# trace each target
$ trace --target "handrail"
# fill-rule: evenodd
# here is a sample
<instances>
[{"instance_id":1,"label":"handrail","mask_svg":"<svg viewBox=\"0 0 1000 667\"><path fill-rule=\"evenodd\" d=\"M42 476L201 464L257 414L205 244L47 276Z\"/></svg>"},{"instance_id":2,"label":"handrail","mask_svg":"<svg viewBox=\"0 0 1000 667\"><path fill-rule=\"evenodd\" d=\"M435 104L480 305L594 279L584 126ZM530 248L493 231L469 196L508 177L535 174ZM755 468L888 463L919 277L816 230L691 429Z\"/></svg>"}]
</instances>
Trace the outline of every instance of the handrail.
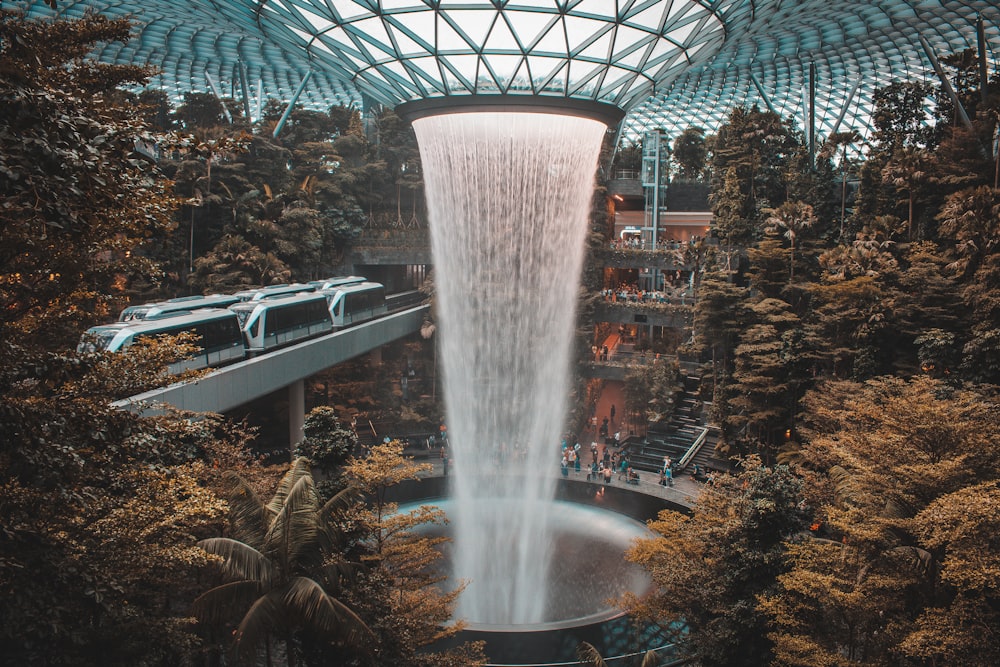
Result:
<instances>
[{"instance_id":1,"label":"handrail","mask_svg":"<svg viewBox=\"0 0 1000 667\"><path fill-rule=\"evenodd\" d=\"M707 438L707 436L709 429L705 426L692 445L677 464L677 470L679 471L684 469L689 464L691 459L696 455Z\"/></svg>"}]
</instances>

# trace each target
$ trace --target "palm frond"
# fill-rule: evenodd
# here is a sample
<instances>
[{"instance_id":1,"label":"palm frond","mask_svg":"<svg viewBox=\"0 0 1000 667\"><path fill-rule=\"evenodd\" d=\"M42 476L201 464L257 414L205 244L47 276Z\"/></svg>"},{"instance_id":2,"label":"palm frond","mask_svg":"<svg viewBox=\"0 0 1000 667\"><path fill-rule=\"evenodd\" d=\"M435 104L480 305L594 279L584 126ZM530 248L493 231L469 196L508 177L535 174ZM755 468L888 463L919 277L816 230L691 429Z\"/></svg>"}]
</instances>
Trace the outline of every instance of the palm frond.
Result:
<instances>
[{"instance_id":1,"label":"palm frond","mask_svg":"<svg viewBox=\"0 0 1000 667\"><path fill-rule=\"evenodd\" d=\"M355 612L338 600L328 594L315 580L305 577L293 577L289 582L284 594L284 604L288 611L297 616L302 624L322 634L342 638L351 645L361 647L370 646L374 639L374 635L370 629Z\"/></svg>"},{"instance_id":2,"label":"palm frond","mask_svg":"<svg viewBox=\"0 0 1000 667\"><path fill-rule=\"evenodd\" d=\"M280 481L273 497L267 504L268 509L274 514L278 513L284 504L286 498L300 478L307 474L311 474L310 469L309 460L304 457L298 457L292 463L289 469L285 474Z\"/></svg>"},{"instance_id":3,"label":"palm frond","mask_svg":"<svg viewBox=\"0 0 1000 667\"><path fill-rule=\"evenodd\" d=\"M265 533L272 517L266 506L244 479L237 474L229 472L225 475L231 486L229 493L230 517L230 523L233 533L237 539L258 549L262 546Z\"/></svg>"},{"instance_id":4,"label":"palm frond","mask_svg":"<svg viewBox=\"0 0 1000 667\"><path fill-rule=\"evenodd\" d=\"M237 540L229 538L210 538L197 542L198 546L209 553L220 556L223 560L221 567L226 575L237 579L253 581L268 587L273 577L273 565L265 555L251 546Z\"/></svg>"},{"instance_id":5,"label":"palm frond","mask_svg":"<svg viewBox=\"0 0 1000 667\"><path fill-rule=\"evenodd\" d=\"M580 643L577 649L577 656L580 661L595 667L607 667L606 662L597 649L591 644L585 641Z\"/></svg>"},{"instance_id":6,"label":"palm frond","mask_svg":"<svg viewBox=\"0 0 1000 667\"><path fill-rule=\"evenodd\" d=\"M284 605L281 589L272 591L258 599L245 614L234 634L234 647L240 663L253 664L256 654L256 648L264 639L276 629L284 627L287 616L287 611Z\"/></svg>"},{"instance_id":7,"label":"palm frond","mask_svg":"<svg viewBox=\"0 0 1000 667\"><path fill-rule=\"evenodd\" d=\"M207 591L193 601L191 612L200 622L209 624L220 623L227 620L240 618L261 594L262 590L258 581L243 580L228 583L218 586Z\"/></svg>"},{"instance_id":8,"label":"palm frond","mask_svg":"<svg viewBox=\"0 0 1000 667\"><path fill-rule=\"evenodd\" d=\"M289 567L293 566L301 555L314 544L318 529L318 500L311 475L301 476L285 498L282 506L274 518L264 540L265 552Z\"/></svg>"}]
</instances>

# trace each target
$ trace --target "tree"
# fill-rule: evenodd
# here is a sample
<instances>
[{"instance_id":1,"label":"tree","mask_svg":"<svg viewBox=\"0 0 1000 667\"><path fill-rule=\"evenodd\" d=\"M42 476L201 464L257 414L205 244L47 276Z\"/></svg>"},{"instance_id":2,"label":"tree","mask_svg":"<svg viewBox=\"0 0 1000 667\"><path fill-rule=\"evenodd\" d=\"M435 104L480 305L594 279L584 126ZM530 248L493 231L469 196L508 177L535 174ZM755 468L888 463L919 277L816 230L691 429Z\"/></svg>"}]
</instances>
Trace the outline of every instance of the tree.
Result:
<instances>
[{"instance_id":1,"label":"tree","mask_svg":"<svg viewBox=\"0 0 1000 667\"><path fill-rule=\"evenodd\" d=\"M465 626L460 622L450 622L455 602L463 587L444 592L440 586L446 579L438 565L441 555L438 547L448 538L420 529L440 524L445 518L439 509L425 505L408 512L399 512L397 504L387 500L390 489L403 481L415 479L430 468L430 464L418 463L403 457L403 443L398 441L376 444L365 458L351 458L345 470L348 479L368 494L370 501L359 513L362 553L367 566L357 586L351 589L355 607L375 632L377 639L374 649L379 664L420 667L455 667L485 663L481 643L468 643L444 650L430 651L429 646L454 637Z\"/></svg>"},{"instance_id":2,"label":"tree","mask_svg":"<svg viewBox=\"0 0 1000 667\"><path fill-rule=\"evenodd\" d=\"M18 13L0 10L0 255L0 481L3 533L0 543L0 652L5 662L20 664L78 665L182 664L200 643L187 612L195 570L205 557L192 544L215 528L222 507L212 489L210 461L219 444L233 438L209 419L193 423L173 415L145 420L109 405L109 397L132 393L157 372L165 350L149 351L144 365L134 358L122 366L102 356L72 352L81 330L114 312L129 281L158 279L156 266L142 257L150 244L169 233L173 201L166 193L166 183L148 161L135 155L136 138L152 139L131 96L119 89L144 83L148 72L135 67L96 64L86 58L96 45L128 40L130 23L90 14L76 21L33 21Z\"/></svg>"},{"instance_id":3,"label":"tree","mask_svg":"<svg viewBox=\"0 0 1000 667\"><path fill-rule=\"evenodd\" d=\"M704 127L687 127L673 142L673 160L677 167L677 177L687 180L699 180L703 177L706 168L707 152Z\"/></svg>"},{"instance_id":4,"label":"tree","mask_svg":"<svg viewBox=\"0 0 1000 667\"><path fill-rule=\"evenodd\" d=\"M205 624L220 624L238 618L233 635L233 649L240 662L253 662L260 646L273 634L284 640L288 665L295 665L296 656L292 631L301 627L325 639L359 649L372 639L371 631L355 612L333 595L341 586L344 570L340 549L341 537L338 513L349 507L355 490L349 487L322 504L316 492L307 459L298 458L290 466L269 502L262 502L245 481L237 475L229 474L230 526L234 537L216 537L199 541L198 546L219 558L218 562L229 581L206 591L194 601L193 612Z\"/></svg>"},{"instance_id":5,"label":"tree","mask_svg":"<svg viewBox=\"0 0 1000 667\"><path fill-rule=\"evenodd\" d=\"M784 432L790 428L795 409L800 378L796 377L797 364L796 351L790 343L795 340L794 332L800 327L800 320L791 310L787 303L778 299L764 299L751 306L751 324L744 330L735 349L735 367L732 377L731 396L726 405L726 424L745 442L757 444L762 455L769 459Z\"/></svg>"},{"instance_id":6,"label":"tree","mask_svg":"<svg viewBox=\"0 0 1000 667\"><path fill-rule=\"evenodd\" d=\"M783 231L782 236L789 240L789 285L794 281L795 251L796 240L803 231L811 227L816 221L813 211L813 207L800 201L786 202L776 209L771 210L770 214L766 221L768 230Z\"/></svg>"},{"instance_id":7,"label":"tree","mask_svg":"<svg viewBox=\"0 0 1000 667\"><path fill-rule=\"evenodd\" d=\"M174 204L150 164L133 156L136 138L152 138L137 116L137 109L124 101L116 88L143 83L149 72L133 66L102 65L84 60L94 43L128 40L129 23L96 16L78 21L40 22L0 9L0 209L0 337L59 350L77 338L80 331L105 315L131 276L156 273L140 252L151 238L167 233Z\"/></svg>"},{"instance_id":8,"label":"tree","mask_svg":"<svg viewBox=\"0 0 1000 667\"><path fill-rule=\"evenodd\" d=\"M190 278L189 282L192 287L203 292L216 291L234 291L245 288L287 282L290 276L290 271L285 264L272 253L265 253L239 236L226 236L213 248L212 252L195 260L194 271Z\"/></svg>"},{"instance_id":9,"label":"tree","mask_svg":"<svg viewBox=\"0 0 1000 667\"><path fill-rule=\"evenodd\" d=\"M772 648L766 636L766 619L757 606L757 596L773 590L778 576L784 571L785 540L804 528L805 514L800 507L801 484L786 466L766 467L754 458L745 460L738 475L724 475L699 495L690 518L666 509L648 525L658 535L641 539L625 554L628 561L642 565L651 574L655 587L653 594L641 599L629 594L623 601L624 607L637 616L655 621L663 628L675 628L681 651L703 665L754 666L768 664Z\"/></svg>"},{"instance_id":10,"label":"tree","mask_svg":"<svg viewBox=\"0 0 1000 667\"><path fill-rule=\"evenodd\" d=\"M297 457L307 457L314 467L328 477L332 477L354 452L358 444L358 437L355 431L344 427L340 422L334 409L328 406L317 406L307 415L304 422L304 439L296 446L295 453Z\"/></svg>"},{"instance_id":11,"label":"tree","mask_svg":"<svg viewBox=\"0 0 1000 667\"><path fill-rule=\"evenodd\" d=\"M994 392L955 388L933 378L917 377L909 382L888 377L863 384L830 382L809 393L803 401L807 420L801 427L803 472L809 481L806 487L826 539L808 540L792 548L791 570L779 577L780 586L764 605L774 620L777 663L782 665L845 664L885 664L901 656L945 664L992 664L1000 650L995 634L979 631L976 644L959 644L979 628L993 627L997 612L997 590L990 573L995 566L995 531L976 529L997 503L996 487L1000 442L996 436L1000 412Z\"/></svg>"}]
</instances>

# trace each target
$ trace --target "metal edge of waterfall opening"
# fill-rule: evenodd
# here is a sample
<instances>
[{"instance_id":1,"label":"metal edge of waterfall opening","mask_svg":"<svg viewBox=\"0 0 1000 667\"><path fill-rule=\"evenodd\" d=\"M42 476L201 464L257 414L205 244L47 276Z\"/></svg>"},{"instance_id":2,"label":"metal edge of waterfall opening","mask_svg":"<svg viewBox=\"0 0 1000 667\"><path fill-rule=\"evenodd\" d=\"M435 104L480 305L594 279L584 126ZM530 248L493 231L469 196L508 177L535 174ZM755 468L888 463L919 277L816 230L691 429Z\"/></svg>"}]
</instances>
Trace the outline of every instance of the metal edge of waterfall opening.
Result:
<instances>
[{"instance_id":1,"label":"metal edge of waterfall opening","mask_svg":"<svg viewBox=\"0 0 1000 667\"><path fill-rule=\"evenodd\" d=\"M473 95L429 98L401 103L395 107L395 113L408 122L431 116L460 113L491 112L540 113L576 116L598 121L610 128L614 127L625 117L625 111L611 104L581 99L535 96L503 95Z\"/></svg>"}]
</instances>

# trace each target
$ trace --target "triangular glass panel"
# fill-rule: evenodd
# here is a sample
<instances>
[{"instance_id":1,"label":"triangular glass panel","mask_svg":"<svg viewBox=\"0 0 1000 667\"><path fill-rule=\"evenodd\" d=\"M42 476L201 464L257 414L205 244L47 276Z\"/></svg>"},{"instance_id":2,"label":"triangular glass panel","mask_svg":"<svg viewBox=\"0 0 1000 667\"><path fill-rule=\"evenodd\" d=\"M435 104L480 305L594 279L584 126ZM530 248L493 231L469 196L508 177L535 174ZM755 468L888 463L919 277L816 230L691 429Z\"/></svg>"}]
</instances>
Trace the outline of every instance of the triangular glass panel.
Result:
<instances>
[{"instance_id":1,"label":"triangular glass panel","mask_svg":"<svg viewBox=\"0 0 1000 667\"><path fill-rule=\"evenodd\" d=\"M429 53L431 49L429 44L421 44L416 41L406 32L400 29L390 20L388 23L387 28L395 40L397 50L400 55L407 55L411 56L419 54Z\"/></svg>"},{"instance_id":2,"label":"triangular glass panel","mask_svg":"<svg viewBox=\"0 0 1000 667\"><path fill-rule=\"evenodd\" d=\"M522 52L521 48L518 44L506 21L498 20L494 24L492 29L486 40L484 47L484 51L488 53L505 52Z\"/></svg>"},{"instance_id":3,"label":"triangular glass panel","mask_svg":"<svg viewBox=\"0 0 1000 667\"><path fill-rule=\"evenodd\" d=\"M532 81L537 83L543 81L549 77L556 69L566 62L560 59L528 55L527 62L530 72Z\"/></svg>"},{"instance_id":4,"label":"triangular glass panel","mask_svg":"<svg viewBox=\"0 0 1000 667\"><path fill-rule=\"evenodd\" d=\"M418 11L427 11L428 7L424 3L419 0L379 0L379 3L383 11L391 12L404 9L414 9Z\"/></svg>"},{"instance_id":5,"label":"triangular glass panel","mask_svg":"<svg viewBox=\"0 0 1000 667\"><path fill-rule=\"evenodd\" d=\"M483 59L488 67L489 74L494 80L497 86L502 88L506 87L506 83L510 81L517 69L523 63L523 57L519 55L506 55L492 54L484 57ZM480 75L484 74L487 71L481 68Z\"/></svg>"},{"instance_id":6,"label":"triangular glass panel","mask_svg":"<svg viewBox=\"0 0 1000 667\"><path fill-rule=\"evenodd\" d=\"M535 12L521 11L508 9L503 12L503 16L506 20L520 43L528 50L546 28L548 24L552 22L555 17L545 14Z\"/></svg>"},{"instance_id":7,"label":"triangular glass panel","mask_svg":"<svg viewBox=\"0 0 1000 667\"><path fill-rule=\"evenodd\" d=\"M613 36L613 28L609 25L605 33L601 35L589 44L578 53L573 54L573 58L581 58L604 62L609 62Z\"/></svg>"},{"instance_id":8,"label":"triangular glass panel","mask_svg":"<svg viewBox=\"0 0 1000 667\"><path fill-rule=\"evenodd\" d=\"M480 62L478 56L470 54L466 55L457 54L445 56L440 58L443 64L451 69L454 77L465 80L465 85L472 86L477 74L477 64Z\"/></svg>"},{"instance_id":9,"label":"triangular glass panel","mask_svg":"<svg viewBox=\"0 0 1000 667\"><path fill-rule=\"evenodd\" d=\"M479 9L454 9L442 12L447 19L470 39L475 46L481 47L499 12L493 7Z\"/></svg>"},{"instance_id":10,"label":"triangular glass panel","mask_svg":"<svg viewBox=\"0 0 1000 667\"><path fill-rule=\"evenodd\" d=\"M564 20L566 28L568 42L571 50L576 50L589 41L593 36L601 33L613 27L612 23L574 16L565 16Z\"/></svg>"},{"instance_id":11,"label":"triangular glass panel","mask_svg":"<svg viewBox=\"0 0 1000 667\"><path fill-rule=\"evenodd\" d=\"M466 41L443 16L438 14L436 38L437 52L466 52L473 51L476 49L469 45Z\"/></svg>"},{"instance_id":12,"label":"triangular glass panel","mask_svg":"<svg viewBox=\"0 0 1000 667\"><path fill-rule=\"evenodd\" d=\"M642 45L635 49L631 52L624 55L619 54L614 59L615 64L631 69L640 69L640 65L644 63L645 55L649 49L649 45Z\"/></svg>"},{"instance_id":13,"label":"triangular glass panel","mask_svg":"<svg viewBox=\"0 0 1000 667\"><path fill-rule=\"evenodd\" d=\"M568 55L568 51L563 23L561 19L557 19L531 50L536 53L543 53L565 57Z\"/></svg>"},{"instance_id":14,"label":"triangular glass panel","mask_svg":"<svg viewBox=\"0 0 1000 667\"><path fill-rule=\"evenodd\" d=\"M682 46L694 31L697 24L697 22L692 22L686 24L668 29L664 36L668 39Z\"/></svg>"},{"instance_id":15,"label":"triangular glass panel","mask_svg":"<svg viewBox=\"0 0 1000 667\"><path fill-rule=\"evenodd\" d=\"M650 33L623 25L619 25L615 31L614 58L617 59L621 54L628 53L635 45L648 43L656 38Z\"/></svg>"},{"instance_id":16,"label":"triangular glass panel","mask_svg":"<svg viewBox=\"0 0 1000 667\"><path fill-rule=\"evenodd\" d=\"M347 20L366 15L371 15L371 12L363 7L358 3L353 0L326 0L327 4L332 5L338 16L342 19Z\"/></svg>"},{"instance_id":17,"label":"triangular glass panel","mask_svg":"<svg viewBox=\"0 0 1000 667\"><path fill-rule=\"evenodd\" d=\"M385 27L380 18L371 18L358 21L351 24L352 31L367 45L369 50L378 49L392 56L397 55Z\"/></svg>"},{"instance_id":18,"label":"triangular glass panel","mask_svg":"<svg viewBox=\"0 0 1000 667\"><path fill-rule=\"evenodd\" d=\"M405 61L409 68L429 85L439 92L443 94L445 89L437 59L432 57L423 57Z\"/></svg>"},{"instance_id":19,"label":"triangular glass panel","mask_svg":"<svg viewBox=\"0 0 1000 667\"><path fill-rule=\"evenodd\" d=\"M433 53L435 29L435 15L430 12L415 12L410 14L390 15L383 17L398 34L405 34L413 41L417 43L426 43L430 45Z\"/></svg>"},{"instance_id":20,"label":"triangular glass panel","mask_svg":"<svg viewBox=\"0 0 1000 667\"><path fill-rule=\"evenodd\" d=\"M606 0L580 0L576 3L570 2L569 13L573 15L587 14L598 17L605 20L612 21L616 19L614 12L617 3Z\"/></svg>"},{"instance_id":21,"label":"triangular glass panel","mask_svg":"<svg viewBox=\"0 0 1000 667\"><path fill-rule=\"evenodd\" d=\"M640 9L626 16L624 23L644 29L658 32L663 23L664 13L664 7L663 3L653 3L644 9Z\"/></svg>"},{"instance_id":22,"label":"triangular glass panel","mask_svg":"<svg viewBox=\"0 0 1000 667\"><path fill-rule=\"evenodd\" d=\"M358 53L358 48L351 38L343 28L339 27L334 27L320 35L319 39L327 43L335 50L342 50L348 53Z\"/></svg>"},{"instance_id":23,"label":"triangular glass panel","mask_svg":"<svg viewBox=\"0 0 1000 667\"><path fill-rule=\"evenodd\" d=\"M506 81L503 87L506 92L533 93L537 93L534 83L531 79L528 70L526 62L521 58L521 62L518 67L512 75L506 78Z\"/></svg>"}]
</instances>

